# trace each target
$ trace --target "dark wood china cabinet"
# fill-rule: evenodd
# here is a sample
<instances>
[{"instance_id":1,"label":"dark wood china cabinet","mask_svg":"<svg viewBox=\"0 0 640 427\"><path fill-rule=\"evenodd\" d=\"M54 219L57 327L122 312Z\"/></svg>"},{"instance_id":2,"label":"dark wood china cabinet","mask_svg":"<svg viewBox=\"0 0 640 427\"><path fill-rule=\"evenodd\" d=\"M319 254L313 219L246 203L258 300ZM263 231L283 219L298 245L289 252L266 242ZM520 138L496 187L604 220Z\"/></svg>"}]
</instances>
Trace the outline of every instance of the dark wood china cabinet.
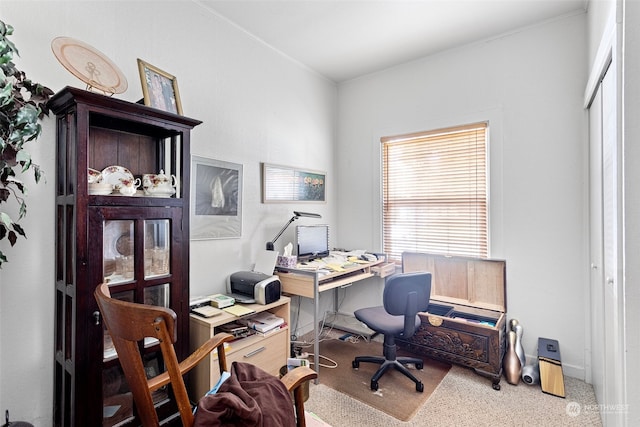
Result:
<instances>
[{"instance_id":1,"label":"dark wood china cabinet","mask_svg":"<svg viewBox=\"0 0 640 427\"><path fill-rule=\"evenodd\" d=\"M201 121L68 86L52 97L49 104L57 119L55 320L54 426L139 426L134 403L121 370L116 353L105 330L93 293L98 284L108 281L112 295L120 299L169 307L176 312L178 325L176 349L179 359L187 356L189 348L189 223L190 131ZM88 182L89 168L99 172L104 183L115 183L131 174L134 179L162 171L168 176L175 175L175 192L149 195L140 188L131 196L97 190ZM153 376L161 370L163 362L157 345L152 340L142 343L148 375ZM164 389L154 395L160 413L169 425L177 412L170 389Z\"/></svg>"}]
</instances>

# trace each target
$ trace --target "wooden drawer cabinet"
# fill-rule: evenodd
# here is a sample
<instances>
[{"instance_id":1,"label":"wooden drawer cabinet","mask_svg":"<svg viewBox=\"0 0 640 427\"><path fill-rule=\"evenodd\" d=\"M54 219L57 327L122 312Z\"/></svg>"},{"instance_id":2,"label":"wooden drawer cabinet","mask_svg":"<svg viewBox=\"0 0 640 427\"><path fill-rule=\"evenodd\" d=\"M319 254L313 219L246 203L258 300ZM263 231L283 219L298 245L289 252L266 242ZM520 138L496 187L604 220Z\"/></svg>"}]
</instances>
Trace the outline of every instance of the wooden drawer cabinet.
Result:
<instances>
[{"instance_id":1,"label":"wooden drawer cabinet","mask_svg":"<svg viewBox=\"0 0 640 427\"><path fill-rule=\"evenodd\" d=\"M281 367L286 364L287 354L287 342L286 338L288 334L288 330L279 330L279 331L245 347L234 349L232 344L231 350L228 354L227 361L229 369L233 361L249 363L259 366L264 370L274 375L278 375ZM211 381L214 385L219 378L219 374L216 369L211 369ZM217 356L216 359L214 366L217 364Z\"/></svg>"},{"instance_id":2,"label":"wooden drawer cabinet","mask_svg":"<svg viewBox=\"0 0 640 427\"><path fill-rule=\"evenodd\" d=\"M285 365L289 354L290 342L289 322L290 298L282 296L277 302L266 305L253 304L248 306L257 312L264 311L269 311L285 320L285 327L279 329L263 335L257 334L231 342L226 348L227 362L227 368L230 369L232 363L236 361L254 364L272 375L278 375L281 367ZM192 372L189 382L191 397L200 398L216 384L220 376L217 353L215 351L210 357L199 364ZM190 346L192 351L216 333L216 327L238 320L235 316L225 313L212 318L205 318L192 314L190 325Z\"/></svg>"}]
</instances>

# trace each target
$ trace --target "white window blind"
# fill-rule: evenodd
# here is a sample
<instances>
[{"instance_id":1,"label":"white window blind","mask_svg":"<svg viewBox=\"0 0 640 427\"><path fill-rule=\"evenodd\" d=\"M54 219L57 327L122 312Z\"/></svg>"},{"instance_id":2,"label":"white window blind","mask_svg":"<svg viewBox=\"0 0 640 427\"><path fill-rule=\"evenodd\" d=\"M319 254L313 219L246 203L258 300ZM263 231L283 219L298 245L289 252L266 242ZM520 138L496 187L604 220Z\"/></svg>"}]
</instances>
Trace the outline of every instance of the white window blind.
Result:
<instances>
[{"instance_id":1,"label":"white window blind","mask_svg":"<svg viewBox=\"0 0 640 427\"><path fill-rule=\"evenodd\" d=\"M420 133L382 138L383 168L383 239L384 251L392 261L399 261L404 250L462 256L487 257L488 248L487 141L487 123L477 123L469 125Z\"/></svg>"}]
</instances>

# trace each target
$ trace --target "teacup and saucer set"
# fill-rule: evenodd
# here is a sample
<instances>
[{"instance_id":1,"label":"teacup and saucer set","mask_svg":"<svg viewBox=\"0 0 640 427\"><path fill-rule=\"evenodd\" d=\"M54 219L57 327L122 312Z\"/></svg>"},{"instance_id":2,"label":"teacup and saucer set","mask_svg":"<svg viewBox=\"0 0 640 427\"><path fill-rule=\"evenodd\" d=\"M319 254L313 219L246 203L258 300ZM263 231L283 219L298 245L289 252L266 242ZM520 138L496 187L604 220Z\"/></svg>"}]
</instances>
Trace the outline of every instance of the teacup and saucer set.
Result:
<instances>
[{"instance_id":1,"label":"teacup and saucer set","mask_svg":"<svg viewBox=\"0 0 640 427\"><path fill-rule=\"evenodd\" d=\"M159 174L143 174L142 184L145 196L154 197L170 197L176 192L175 188L177 184L177 180L175 175L165 175L162 169Z\"/></svg>"},{"instance_id":2,"label":"teacup and saucer set","mask_svg":"<svg viewBox=\"0 0 640 427\"><path fill-rule=\"evenodd\" d=\"M114 194L129 196L142 195L138 191L142 181L138 178L134 178L133 174L126 168L121 166L113 165L114 166L109 166L102 170L101 174L103 181L111 185Z\"/></svg>"},{"instance_id":3,"label":"teacup and saucer set","mask_svg":"<svg viewBox=\"0 0 640 427\"><path fill-rule=\"evenodd\" d=\"M121 195L132 196L136 195L137 191L141 184L139 177L134 179L120 179L120 185L118 190Z\"/></svg>"},{"instance_id":4,"label":"teacup and saucer set","mask_svg":"<svg viewBox=\"0 0 640 427\"><path fill-rule=\"evenodd\" d=\"M101 172L92 168L88 168L87 176L88 188L88 193L91 195L109 195L113 190L113 186L109 183L103 181L103 177Z\"/></svg>"}]
</instances>

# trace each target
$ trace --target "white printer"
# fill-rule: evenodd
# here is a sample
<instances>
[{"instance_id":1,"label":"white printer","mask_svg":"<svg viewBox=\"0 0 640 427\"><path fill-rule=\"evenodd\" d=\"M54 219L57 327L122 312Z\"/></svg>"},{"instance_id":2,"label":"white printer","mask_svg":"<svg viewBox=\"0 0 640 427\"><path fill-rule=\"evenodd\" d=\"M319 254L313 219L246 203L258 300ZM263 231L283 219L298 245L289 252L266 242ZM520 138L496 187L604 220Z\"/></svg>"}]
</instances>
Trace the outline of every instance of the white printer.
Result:
<instances>
[{"instance_id":1,"label":"white printer","mask_svg":"<svg viewBox=\"0 0 640 427\"><path fill-rule=\"evenodd\" d=\"M277 275L268 275L263 273L252 271L240 271L231 274L228 278L227 285L228 295L234 298L238 303L256 303L264 305L274 302L280 299L281 293L281 284Z\"/></svg>"}]
</instances>

